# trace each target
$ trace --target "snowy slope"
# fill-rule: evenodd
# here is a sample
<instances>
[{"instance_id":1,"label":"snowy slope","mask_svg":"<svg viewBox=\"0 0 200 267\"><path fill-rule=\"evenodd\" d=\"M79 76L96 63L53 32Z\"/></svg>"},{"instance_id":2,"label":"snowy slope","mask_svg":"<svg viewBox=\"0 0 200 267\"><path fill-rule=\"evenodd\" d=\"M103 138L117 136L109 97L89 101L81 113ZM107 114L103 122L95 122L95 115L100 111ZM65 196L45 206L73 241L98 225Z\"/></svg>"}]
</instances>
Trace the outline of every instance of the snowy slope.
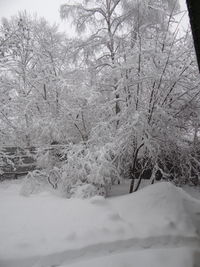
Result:
<instances>
[{"instance_id":1,"label":"snowy slope","mask_svg":"<svg viewBox=\"0 0 200 267\"><path fill-rule=\"evenodd\" d=\"M185 247L185 248L156 249L143 250L139 251L130 251L116 254L106 255L102 257L98 257L90 259L84 259L80 261L73 263L59 266L61 267L134 267L132 266L141 267L194 267L200 265L196 265L200 262L200 253L196 250L189 249Z\"/></svg>"},{"instance_id":2,"label":"snowy slope","mask_svg":"<svg viewBox=\"0 0 200 267\"><path fill-rule=\"evenodd\" d=\"M200 202L194 199L180 189L168 183L159 183L148 187L136 193L119 197L114 197L106 200L101 197L95 197L89 200L73 199L66 199L58 197L49 192L44 192L38 195L34 195L30 197L24 197L19 195L20 184L15 184L2 183L0 189L0 267L8 267L51 266L65 262L67 258L69 262L91 252L95 256L103 256L108 251L114 252L145 248L153 248L183 246L196 247L199 245L200 219ZM34 265L36 261L39 265Z\"/></svg>"},{"instance_id":3,"label":"snowy slope","mask_svg":"<svg viewBox=\"0 0 200 267\"><path fill-rule=\"evenodd\" d=\"M136 229L135 237L139 234L140 237L163 235L167 235L196 236L198 231L200 234L200 223L198 223L199 217L198 215L200 210L200 201L193 198L186 193L180 188L178 188L169 183L161 182L147 187L135 193L124 196L111 200L113 208L118 211L120 216L132 225L133 229Z\"/></svg>"}]
</instances>

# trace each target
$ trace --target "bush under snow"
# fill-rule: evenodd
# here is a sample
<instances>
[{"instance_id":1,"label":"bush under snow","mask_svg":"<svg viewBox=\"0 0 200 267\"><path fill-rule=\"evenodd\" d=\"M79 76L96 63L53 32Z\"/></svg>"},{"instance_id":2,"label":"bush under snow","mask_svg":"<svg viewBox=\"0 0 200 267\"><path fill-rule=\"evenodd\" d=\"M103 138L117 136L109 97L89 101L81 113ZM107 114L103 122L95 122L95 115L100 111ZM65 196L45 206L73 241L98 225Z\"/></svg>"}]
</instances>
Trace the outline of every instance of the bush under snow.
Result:
<instances>
[{"instance_id":1,"label":"bush under snow","mask_svg":"<svg viewBox=\"0 0 200 267\"><path fill-rule=\"evenodd\" d=\"M106 196L112 184L117 182L121 179L118 172L113 162L114 154L109 146L99 147L89 147L82 145L74 145L69 149L67 154L67 158L63 163L62 167L59 168L55 167L52 169L47 169L43 171L34 171L31 173L29 173L22 187L21 193L24 195L29 195L33 193L36 193L44 189L52 188L57 189L60 194L68 198L73 197L81 197L86 198L91 197L95 195L101 195Z\"/></svg>"}]
</instances>

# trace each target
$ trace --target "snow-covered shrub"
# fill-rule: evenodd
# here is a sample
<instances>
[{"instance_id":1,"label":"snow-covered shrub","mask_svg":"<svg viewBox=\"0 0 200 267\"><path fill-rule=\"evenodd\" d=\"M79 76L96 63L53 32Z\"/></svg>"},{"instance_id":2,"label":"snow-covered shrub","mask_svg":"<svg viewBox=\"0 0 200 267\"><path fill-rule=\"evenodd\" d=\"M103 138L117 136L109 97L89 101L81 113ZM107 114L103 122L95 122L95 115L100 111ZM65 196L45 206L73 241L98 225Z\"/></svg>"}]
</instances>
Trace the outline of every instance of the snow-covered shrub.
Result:
<instances>
[{"instance_id":1,"label":"snow-covered shrub","mask_svg":"<svg viewBox=\"0 0 200 267\"><path fill-rule=\"evenodd\" d=\"M48 179L47 177L49 184L51 184L54 189L57 189L59 184L62 183L60 171L57 167L54 167L54 168L50 170L48 174Z\"/></svg>"},{"instance_id":2,"label":"snow-covered shrub","mask_svg":"<svg viewBox=\"0 0 200 267\"><path fill-rule=\"evenodd\" d=\"M39 149L37 152L36 160L38 168L44 169L48 169L50 168L51 170L53 163L52 165L52 160L50 159L50 155L49 150Z\"/></svg>"},{"instance_id":3,"label":"snow-covered shrub","mask_svg":"<svg viewBox=\"0 0 200 267\"><path fill-rule=\"evenodd\" d=\"M183 129L182 122L174 118L164 110L157 107L151 123L148 123L148 118L144 112L138 112L134 114L133 112L126 113L119 128L113 141L113 149L115 152L115 157L113 162L121 176L125 178L136 179L134 178L149 179L151 183L156 179L160 179L169 180L178 185L186 183L199 183L200 161L200 146L194 145L192 141L187 141Z\"/></svg>"},{"instance_id":4,"label":"snow-covered shrub","mask_svg":"<svg viewBox=\"0 0 200 267\"><path fill-rule=\"evenodd\" d=\"M97 195L106 196L112 184L120 180L120 177L117 168L113 162L114 156L111 145L106 145L102 147L92 146L88 146L84 144L79 144L75 145L71 145L70 149L68 149L67 158L63 163L63 165L59 168L54 166L52 169L44 168L43 171L36 170L28 174L22 187L21 194L28 195L39 192L45 189L56 189L59 194L67 198L74 197L88 198ZM48 164L43 166L49 166Z\"/></svg>"},{"instance_id":5,"label":"snow-covered shrub","mask_svg":"<svg viewBox=\"0 0 200 267\"><path fill-rule=\"evenodd\" d=\"M40 191L47 190L58 189L62 188L62 183L60 171L58 168L55 167L49 171L47 170L39 171L41 170L35 170L31 172L29 172L24 181L22 185L20 193L25 196L28 196L32 194L42 192Z\"/></svg>"},{"instance_id":6,"label":"snow-covered shrub","mask_svg":"<svg viewBox=\"0 0 200 267\"><path fill-rule=\"evenodd\" d=\"M197 185L200 183L200 179L199 175L200 171L200 159L198 147L196 147L198 151L194 151L196 150L190 142L188 142L183 145L184 144L175 145L169 149L161 150L160 155L158 160L158 164L160 168L163 172L164 174L163 176L164 180L172 181L175 184L179 186L186 184Z\"/></svg>"},{"instance_id":7,"label":"snow-covered shrub","mask_svg":"<svg viewBox=\"0 0 200 267\"><path fill-rule=\"evenodd\" d=\"M109 190L109 186L120 179L119 174L115 166L112 161L112 152L109 146L99 147L94 146L88 147L85 145L79 144L81 145L74 145L71 150L69 150L66 163L62 166L62 178L64 190L66 190L66 193L72 195L76 187L80 187L80 184L84 184L84 190L87 183L94 186L92 187L87 187L91 189L95 187L95 194L106 195L108 190Z\"/></svg>"},{"instance_id":8,"label":"snow-covered shrub","mask_svg":"<svg viewBox=\"0 0 200 267\"><path fill-rule=\"evenodd\" d=\"M21 188L20 193L21 195L28 196L32 194L41 192L42 191L47 187L48 183L47 174L43 171L44 172L37 170L33 170L35 171L29 172L24 181Z\"/></svg>"},{"instance_id":9,"label":"snow-covered shrub","mask_svg":"<svg viewBox=\"0 0 200 267\"><path fill-rule=\"evenodd\" d=\"M38 149L36 157L37 166L39 169L43 169L50 170L54 168L55 167L60 167L61 165L62 157L64 157L65 152L63 152L65 146L57 145L48 145L50 146L43 147L39 149Z\"/></svg>"}]
</instances>

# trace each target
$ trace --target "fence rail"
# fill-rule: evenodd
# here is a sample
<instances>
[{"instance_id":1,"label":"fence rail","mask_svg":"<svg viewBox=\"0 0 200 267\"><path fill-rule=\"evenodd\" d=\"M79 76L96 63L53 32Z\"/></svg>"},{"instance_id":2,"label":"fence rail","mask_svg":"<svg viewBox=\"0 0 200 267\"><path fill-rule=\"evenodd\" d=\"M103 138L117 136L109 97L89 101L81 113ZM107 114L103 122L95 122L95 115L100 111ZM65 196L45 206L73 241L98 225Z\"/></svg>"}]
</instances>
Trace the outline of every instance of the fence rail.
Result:
<instances>
[{"instance_id":1,"label":"fence rail","mask_svg":"<svg viewBox=\"0 0 200 267\"><path fill-rule=\"evenodd\" d=\"M57 152L62 149L67 147L67 145L54 144L49 146L41 147L28 147L24 148L20 147L4 147L0 148L0 181L7 179L16 179L21 176L28 174L29 171L32 171L36 169L37 163L37 155L40 153L44 153L48 152L56 154L60 154Z\"/></svg>"}]
</instances>

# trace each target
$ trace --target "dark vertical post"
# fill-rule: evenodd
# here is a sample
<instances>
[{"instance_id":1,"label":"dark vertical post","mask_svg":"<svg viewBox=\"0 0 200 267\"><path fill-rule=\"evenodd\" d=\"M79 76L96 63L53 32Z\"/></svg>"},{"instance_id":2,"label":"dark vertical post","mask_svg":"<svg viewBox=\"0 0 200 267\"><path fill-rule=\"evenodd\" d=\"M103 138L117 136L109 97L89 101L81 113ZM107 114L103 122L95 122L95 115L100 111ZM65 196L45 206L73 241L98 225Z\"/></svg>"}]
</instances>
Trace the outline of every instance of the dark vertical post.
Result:
<instances>
[{"instance_id":1,"label":"dark vertical post","mask_svg":"<svg viewBox=\"0 0 200 267\"><path fill-rule=\"evenodd\" d=\"M198 0L186 0L187 5L189 14L190 22L193 36L194 44L194 45L196 52L197 59L199 70L200 72L200 1Z\"/></svg>"}]
</instances>

